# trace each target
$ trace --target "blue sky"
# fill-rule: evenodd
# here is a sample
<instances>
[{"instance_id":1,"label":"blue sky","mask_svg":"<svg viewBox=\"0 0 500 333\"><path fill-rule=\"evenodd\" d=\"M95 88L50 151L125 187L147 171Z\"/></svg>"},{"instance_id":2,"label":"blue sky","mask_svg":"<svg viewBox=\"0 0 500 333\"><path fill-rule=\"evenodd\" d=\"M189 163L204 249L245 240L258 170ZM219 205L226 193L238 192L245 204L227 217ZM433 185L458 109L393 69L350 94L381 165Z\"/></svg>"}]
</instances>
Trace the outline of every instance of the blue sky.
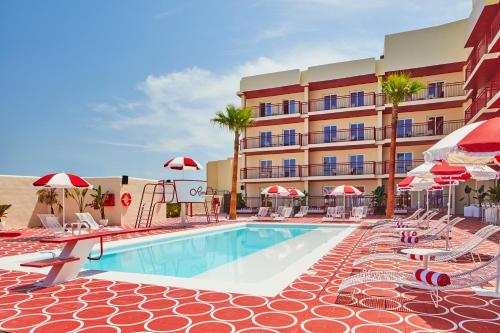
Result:
<instances>
[{"instance_id":1,"label":"blue sky","mask_svg":"<svg viewBox=\"0 0 500 333\"><path fill-rule=\"evenodd\" d=\"M231 134L209 124L210 116L230 102L239 103L235 94L242 76L366 57L376 57L383 53L383 35L450 22L467 17L471 8L471 0L350 0L165 1L88 0L72 1L0 0L0 152L0 174L37 175L63 170L85 176L126 175L149 178L170 177L161 165L171 157L181 155L193 157L203 164L208 160L225 158L232 153Z\"/></svg>"}]
</instances>

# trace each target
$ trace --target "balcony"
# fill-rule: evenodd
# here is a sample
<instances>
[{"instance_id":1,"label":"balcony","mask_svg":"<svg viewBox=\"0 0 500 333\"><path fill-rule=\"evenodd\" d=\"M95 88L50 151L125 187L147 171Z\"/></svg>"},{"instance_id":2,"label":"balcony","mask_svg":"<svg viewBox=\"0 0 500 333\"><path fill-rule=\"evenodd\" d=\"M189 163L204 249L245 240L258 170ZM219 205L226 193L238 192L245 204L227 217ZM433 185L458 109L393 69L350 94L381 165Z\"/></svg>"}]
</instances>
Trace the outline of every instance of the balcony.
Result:
<instances>
[{"instance_id":1,"label":"balcony","mask_svg":"<svg viewBox=\"0 0 500 333\"><path fill-rule=\"evenodd\" d=\"M261 118L275 116L295 115L295 116L299 115L303 112L305 103L298 101L289 101L291 102L279 103L275 104L267 103L261 103L260 105L251 107L253 111L252 118Z\"/></svg>"},{"instance_id":2,"label":"balcony","mask_svg":"<svg viewBox=\"0 0 500 333\"><path fill-rule=\"evenodd\" d=\"M440 102L446 99L465 96L464 82L454 82L452 83L446 83L442 84L434 83L429 83L427 87L416 94L409 95L405 99L401 104L402 107L406 105L417 104L422 104L432 102ZM376 98L377 106L388 106L392 102L386 100L385 94L378 94Z\"/></svg>"},{"instance_id":3,"label":"balcony","mask_svg":"<svg viewBox=\"0 0 500 333\"><path fill-rule=\"evenodd\" d=\"M368 127L361 129L346 129L331 131L325 131L309 132L307 141L309 145L317 145L317 147L328 146L344 145L346 143L350 143L354 145L371 143L368 141L373 141L374 144L376 129L373 127Z\"/></svg>"},{"instance_id":4,"label":"balcony","mask_svg":"<svg viewBox=\"0 0 500 333\"><path fill-rule=\"evenodd\" d=\"M412 159L414 160L396 161L395 168L396 175L404 177L406 173L425 162L424 160L418 159ZM387 161L377 162L376 167L375 174L384 176L389 174L389 167L390 161L386 160Z\"/></svg>"},{"instance_id":5,"label":"balcony","mask_svg":"<svg viewBox=\"0 0 500 333\"><path fill-rule=\"evenodd\" d=\"M376 162L369 161L371 162L347 163L338 163L316 164L310 164L308 167L308 171L309 177L320 177L321 179L326 178L334 177L345 178L351 178L351 176L370 175L374 175L376 168ZM338 177L340 176L349 176L347 177Z\"/></svg>"},{"instance_id":6,"label":"balcony","mask_svg":"<svg viewBox=\"0 0 500 333\"><path fill-rule=\"evenodd\" d=\"M483 113L482 110L488 107L494 109L500 107L498 93L500 89L500 80L492 80L489 85L483 88L465 111L465 123L478 119L481 115Z\"/></svg>"},{"instance_id":7,"label":"balcony","mask_svg":"<svg viewBox=\"0 0 500 333\"><path fill-rule=\"evenodd\" d=\"M317 99L309 101L309 112L324 112L347 111L351 109L355 110L372 106L375 106L375 93L364 93L366 94L339 96L333 95L326 98Z\"/></svg>"},{"instance_id":8,"label":"balcony","mask_svg":"<svg viewBox=\"0 0 500 333\"><path fill-rule=\"evenodd\" d=\"M274 166L270 167L255 167L241 168L240 173L240 178L247 180L263 179L270 180L282 179L296 180L302 177L307 175L307 168L304 168L304 166L291 166L287 167L281 166Z\"/></svg>"},{"instance_id":9,"label":"balcony","mask_svg":"<svg viewBox=\"0 0 500 333\"><path fill-rule=\"evenodd\" d=\"M251 137L245 138L241 140L241 149L246 150L274 150L281 147L298 148L295 146L301 146L303 143L303 135L299 133L294 134L282 135L273 135L270 137Z\"/></svg>"},{"instance_id":10,"label":"balcony","mask_svg":"<svg viewBox=\"0 0 500 333\"><path fill-rule=\"evenodd\" d=\"M417 138L439 136L447 135L456 130L464 126L464 120L453 120L451 121L429 121L425 123L417 123L406 126L398 126L396 136L398 142L407 141L419 141L411 138ZM385 126L385 127L377 129L377 140L385 140L390 141L392 130L392 126Z\"/></svg>"}]
</instances>

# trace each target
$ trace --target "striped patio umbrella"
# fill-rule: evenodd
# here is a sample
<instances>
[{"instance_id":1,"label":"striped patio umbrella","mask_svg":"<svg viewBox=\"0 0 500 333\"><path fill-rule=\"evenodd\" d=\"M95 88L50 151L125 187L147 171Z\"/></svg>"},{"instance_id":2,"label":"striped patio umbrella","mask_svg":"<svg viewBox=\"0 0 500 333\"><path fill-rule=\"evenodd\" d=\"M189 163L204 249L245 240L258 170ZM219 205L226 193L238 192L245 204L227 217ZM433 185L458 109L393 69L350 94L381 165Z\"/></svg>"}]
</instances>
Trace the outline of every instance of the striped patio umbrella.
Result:
<instances>
[{"instance_id":1,"label":"striped patio umbrella","mask_svg":"<svg viewBox=\"0 0 500 333\"><path fill-rule=\"evenodd\" d=\"M460 164L483 165L495 162L500 165L500 117L496 117L488 120L470 124L456 130L443 138L423 153L425 161L431 162L436 161L446 161L452 164Z\"/></svg>"},{"instance_id":2,"label":"striped patio umbrella","mask_svg":"<svg viewBox=\"0 0 500 333\"><path fill-rule=\"evenodd\" d=\"M92 185L82 178L76 175L62 172L63 173L52 173L44 176L40 178L33 183L33 186L37 187L54 188L59 188L63 189L62 201L63 211L63 226L65 221L65 207L64 202L65 196L64 189L77 188L92 188Z\"/></svg>"},{"instance_id":3,"label":"striped patio umbrella","mask_svg":"<svg viewBox=\"0 0 500 333\"><path fill-rule=\"evenodd\" d=\"M276 207L277 209L278 203L278 196L289 196L289 191L285 188L281 186L277 185L273 185L266 188L261 191L262 196L263 195L269 196L273 196L275 197L275 201Z\"/></svg>"},{"instance_id":4,"label":"striped patio umbrella","mask_svg":"<svg viewBox=\"0 0 500 333\"><path fill-rule=\"evenodd\" d=\"M182 171L187 170L201 170L202 166L198 162L191 158L187 157L176 157L167 161L164 165L164 167L169 169Z\"/></svg>"},{"instance_id":5,"label":"striped patio umbrella","mask_svg":"<svg viewBox=\"0 0 500 333\"><path fill-rule=\"evenodd\" d=\"M293 188L290 188L286 190L289 192L288 196L295 197L305 197L305 194L301 191L297 189Z\"/></svg>"},{"instance_id":6,"label":"striped patio umbrella","mask_svg":"<svg viewBox=\"0 0 500 333\"><path fill-rule=\"evenodd\" d=\"M351 196L362 195L365 193L364 192L357 188L353 186L346 185L342 185L336 187L329 192L328 195L333 196L343 196L344 211L345 211L346 201L346 196Z\"/></svg>"}]
</instances>

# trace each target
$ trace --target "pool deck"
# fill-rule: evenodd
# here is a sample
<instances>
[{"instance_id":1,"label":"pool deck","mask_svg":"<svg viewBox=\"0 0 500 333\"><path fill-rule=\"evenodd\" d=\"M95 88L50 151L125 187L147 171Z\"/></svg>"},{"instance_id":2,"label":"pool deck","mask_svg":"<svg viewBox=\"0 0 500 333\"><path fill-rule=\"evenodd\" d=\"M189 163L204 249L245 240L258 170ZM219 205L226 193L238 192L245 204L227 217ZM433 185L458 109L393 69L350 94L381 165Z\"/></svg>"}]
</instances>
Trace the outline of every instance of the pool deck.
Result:
<instances>
[{"instance_id":1,"label":"pool deck","mask_svg":"<svg viewBox=\"0 0 500 333\"><path fill-rule=\"evenodd\" d=\"M437 310L432 304L428 292L389 284L364 286L359 290L363 293L353 301L338 296L337 289L341 281L359 270L352 267L352 261L372 252L389 252L389 247L368 248L361 244L369 229L360 226L275 297L265 297L148 285L145 280L134 283L117 282L88 278L82 278L54 287L37 289L32 284L45 277L41 274L0 269L0 331L13 332L171 332L214 333L237 332L245 333L284 332L353 332L357 333L384 332L476 332L487 333L500 332L500 299L475 295L473 291L467 289L439 294L442 300ZM42 229L23 230L23 235L13 238L0 238L0 257L56 249L57 245L37 242L50 234ZM476 220L471 219L459 224L452 234L452 244L457 244L483 226ZM453 263L430 263L430 269L451 273L465 270L473 265L468 255ZM370 265L369 269L412 271L420 262L379 262ZM175 232L174 222L165 222L165 229L142 233L127 234L108 237L106 241L126 239L148 235ZM478 252L486 259L498 251L500 234L496 234L481 245ZM299 219L290 219L286 222L320 223L321 217L308 217ZM197 223L194 228L205 228L207 224Z\"/></svg>"}]
</instances>

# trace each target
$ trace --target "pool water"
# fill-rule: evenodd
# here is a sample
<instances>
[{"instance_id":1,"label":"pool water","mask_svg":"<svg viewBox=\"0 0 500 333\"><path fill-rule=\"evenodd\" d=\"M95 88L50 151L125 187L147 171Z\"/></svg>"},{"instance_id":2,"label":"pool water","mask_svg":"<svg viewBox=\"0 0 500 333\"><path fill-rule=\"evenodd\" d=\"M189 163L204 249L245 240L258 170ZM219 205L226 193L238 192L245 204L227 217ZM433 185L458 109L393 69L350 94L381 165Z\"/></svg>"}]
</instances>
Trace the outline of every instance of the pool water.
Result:
<instances>
[{"instance_id":1,"label":"pool water","mask_svg":"<svg viewBox=\"0 0 500 333\"><path fill-rule=\"evenodd\" d=\"M318 227L312 226L305 227L265 226L258 225L219 232L210 232L171 240L167 239L144 244L140 246L125 247L104 255L100 261L89 261L84 267L89 269L117 271L181 277L192 277L227 263L312 231Z\"/></svg>"}]
</instances>

